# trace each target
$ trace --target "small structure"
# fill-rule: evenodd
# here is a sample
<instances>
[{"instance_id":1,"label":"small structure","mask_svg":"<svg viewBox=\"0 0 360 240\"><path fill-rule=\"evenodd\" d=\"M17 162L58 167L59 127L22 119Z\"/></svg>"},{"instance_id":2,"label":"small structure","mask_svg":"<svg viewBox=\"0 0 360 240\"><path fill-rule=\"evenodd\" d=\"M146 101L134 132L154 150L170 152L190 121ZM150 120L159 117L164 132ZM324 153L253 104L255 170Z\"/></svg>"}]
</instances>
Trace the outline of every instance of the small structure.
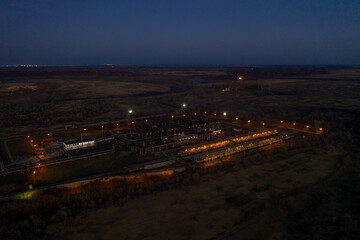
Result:
<instances>
[{"instance_id":1,"label":"small structure","mask_svg":"<svg viewBox=\"0 0 360 240\"><path fill-rule=\"evenodd\" d=\"M63 142L63 147L64 145L65 150L69 151L72 150L80 149L84 148L91 147L95 146L95 141L93 140L87 139L89 140L81 141L76 141L78 140L73 141L69 141Z\"/></svg>"},{"instance_id":2,"label":"small structure","mask_svg":"<svg viewBox=\"0 0 360 240\"><path fill-rule=\"evenodd\" d=\"M199 135L195 133L190 133L192 134L183 134L173 137L173 140L176 142L191 141L195 140L199 138Z\"/></svg>"}]
</instances>

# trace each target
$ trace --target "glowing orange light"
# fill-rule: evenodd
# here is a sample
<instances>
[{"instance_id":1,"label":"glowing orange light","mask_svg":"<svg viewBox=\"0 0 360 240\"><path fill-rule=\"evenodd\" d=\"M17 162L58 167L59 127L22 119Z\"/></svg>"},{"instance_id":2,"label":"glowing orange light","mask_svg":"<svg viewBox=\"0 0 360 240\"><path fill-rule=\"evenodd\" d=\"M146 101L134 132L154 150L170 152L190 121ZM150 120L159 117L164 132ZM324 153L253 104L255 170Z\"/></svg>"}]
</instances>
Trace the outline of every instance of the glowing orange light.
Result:
<instances>
[{"instance_id":1,"label":"glowing orange light","mask_svg":"<svg viewBox=\"0 0 360 240\"><path fill-rule=\"evenodd\" d=\"M119 123L116 123L116 126L119 126Z\"/></svg>"},{"instance_id":2,"label":"glowing orange light","mask_svg":"<svg viewBox=\"0 0 360 240\"><path fill-rule=\"evenodd\" d=\"M101 127L102 128L104 128L103 124Z\"/></svg>"},{"instance_id":3,"label":"glowing orange light","mask_svg":"<svg viewBox=\"0 0 360 240\"><path fill-rule=\"evenodd\" d=\"M171 118L173 119L174 117L172 114Z\"/></svg>"},{"instance_id":4,"label":"glowing orange light","mask_svg":"<svg viewBox=\"0 0 360 240\"><path fill-rule=\"evenodd\" d=\"M216 118L216 113L214 115Z\"/></svg>"},{"instance_id":5,"label":"glowing orange light","mask_svg":"<svg viewBox=\"0 0 360 240\"><path fill-rule=\"evenodd\" d=\"M184 117L187 115L183 114L183 118Z\"/></svg>"},{"instance_id":6,"label":"glowing orange light","mask_svg":"<svg viewBox=\"0 0 360 240\"><path fill-rule=\"evenodd\" d=\"M248 123L251 123L251 120L248 120Z\"/></svg>"},{"instance_id":7,"label":"glowing orange light","mask_svg":"<svg viewBox=\"0 0 360 240\"><path fill-rule=\"evenodd\" d=\"M88 129L84 128L83 130L86 131Z\"/></svg>"},{"instance_id":8,"label":"glowing orange light","mask_svg":"<svg viewBox=\"0 0 360 240\"><path fill-rule=\"evenodd\" d=\"M134 124L134 121L132 121L132 124Z\"/></svg>"},{"instance_id":9,"label":"glowing orange light","mask_svg":"<svg viewBox=\"0 0 360 240\"><path fill-rule=\"evenodd\" d=\"M194 113L195 117L197 114L198 113Z\"/></svg>"},{"instance_id":10,"label":"glowing orange light","mask_svg":"<svg viewBox=\"0 0 360 240\"><path fill-rule=\"evenodd\" d=\"M309 129L309 125L308 125L305 127Z\"/></svg>"},{"instance_id":11,"label":"glowing orange light","mask_svg":"<svg viewBox=\"0 0 360 240\"><path fill-rule=\"evenodd\" d=\"M27 136L27 138L30 138L30 136Z\"/></svg>"},{"instance_id":12,"label":"glowing orange light","mask_svg":"<svg viewBox=\"0 0 360 240\"><path fill-rule=\"evenodd\" d=\"M148 122L147 118L146 121L145 119L146 123Z\"/></svg>"},{"instance_id":13,"label":"glowing orange light","mask_svg":"<svg viewBox=\"0 0 360 240\"><path fill-rule=\"evenodd\" d=\"M30 140L31 144L33 141L34 140Z\"/></svg>"},{"instance_id":14,"label":"glowing orange light","mask_svg":"<svg viewBox=\"0 0 360 240\"><path fill-rule=\"evenodd\" d=\"M50 136L50 133L47 133L47 136Z\"/></svg>"},{"instance_id":15,"label":"glowing orange light","mask_svg":"<svg viewBox=\"0 0 360 240\"><path fill-rule=\"evenodd\" d=\"M283 124L283 121L281 121L281 124Z\"/></svg>"},{"instance_id":16,"label":"glowing orange light","mask_svg":"<svg viewBox=\"0 0 360 240\"><path fill-rule=\"evenodd\" d=\"M296 123L293 123L293 126L296 126Z\"/></svg>"},{"instance_id":17,"label":"glowing orange light","mask_svg":"<svg viewBox=\"0 0 360 240\"><path fill-rule=\"evenodd\" d=\"M243 79L240 75L238 78L239 80L243 80Z\"/></svg>"},{"instance_id":18,"label":"glowing orange light","mask_svg":"<svg viewBox=\"0 0 360 240\"><path fill-rule=\"evenodd\" d=\"M262 125L265 126L265 123L263 121Z\"/></svg>"},{"instance_id":19,"label":"glowing orange light","mask_svg":"<svg viewBox=\"0 0 360 240\"><path fill-rule=\"evenodd\" d=\"M319 128L320 131L324 130L322 129L324 128Z\"/></svg>"},{"instance_id":20,"label":"glowing orange light","mask_svg":"<svg viewBox=\"0 0 360 240\"><path fill-rule=\"evenodd\" d=\"M33 170L33 174L36 174L38 172L34 171Z\"/></svg>"},{"instance_id":21,"label":"glowing orange light","mask_svg":"<svg viewBox=\"0 0 360 240\"><path fill-rule=\"evenodd\" d=\"M206 110L204 113L207 114Z\"/></svg>"},{"instance_id":22,"label":"glowing orange light","mask_svg":"<svg viewBox=\"0 0 360 240\"><path fill-rule=\"evenodd\" d=\"M238 121L238 117L237 116L235 120Z\"/></svg>"}]
</instances>

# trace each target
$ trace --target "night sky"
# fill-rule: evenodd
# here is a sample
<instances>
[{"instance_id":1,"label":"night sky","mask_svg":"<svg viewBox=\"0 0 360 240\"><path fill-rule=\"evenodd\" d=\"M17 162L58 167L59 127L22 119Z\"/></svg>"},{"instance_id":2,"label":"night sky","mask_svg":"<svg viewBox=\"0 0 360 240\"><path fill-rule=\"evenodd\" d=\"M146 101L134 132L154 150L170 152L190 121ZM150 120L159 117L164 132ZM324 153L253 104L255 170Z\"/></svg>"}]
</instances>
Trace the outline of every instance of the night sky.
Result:
<instances>
[{"instance_id":1,"label":"night sky","mask_svg":"<svg viewBox=\"0 0 360 240\"><path fill-rule=\"evenodd\" d=\"M151 0L130 0L126 1L88 0L0 0L0 64L81 65L120 64L132 65L143 64L237 64L241 65L258 64L360 64L360 1L338 0L278 0L245 0L229 1L223 0L185 1L165 0L161 1Z\"/></svg>"}]
</instances>

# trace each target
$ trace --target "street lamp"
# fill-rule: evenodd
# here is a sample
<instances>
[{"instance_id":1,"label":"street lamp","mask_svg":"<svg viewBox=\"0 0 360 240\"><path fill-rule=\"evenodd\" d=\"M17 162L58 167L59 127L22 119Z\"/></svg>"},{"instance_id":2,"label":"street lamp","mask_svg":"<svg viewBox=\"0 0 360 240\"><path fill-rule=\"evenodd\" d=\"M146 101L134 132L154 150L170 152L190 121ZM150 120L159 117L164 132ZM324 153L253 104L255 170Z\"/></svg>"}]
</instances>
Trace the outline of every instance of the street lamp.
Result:
<instances>
[{"instance_id":1,"label":"street lamp","mask_svg":"<svg viewBox=\"0 0 360 240\"><path fill-rule=\"evenodd\" d=\"M227 116L227 113L225 112L222 114L225 116Z\"/></svg>"},{"instance_id":2,"label":"street lamp","mask_svg":"<svg viewBox=\"0 0 360 240\"><path fill-rule=\"evenodd\" d=\"M128 112L130 113L128 114L130 114L134 111L130 109Z\"/></svg>"},{"instance_id":3,"label":"street lamp","mask_svg":"<svg viewBox=\"0 0 360 240\"><path fill-rule=\"evenodd\" d=\"M185 108L186 106L185 102L183 105L182 103L182 107Z\"/></svg>"}]
</instances>

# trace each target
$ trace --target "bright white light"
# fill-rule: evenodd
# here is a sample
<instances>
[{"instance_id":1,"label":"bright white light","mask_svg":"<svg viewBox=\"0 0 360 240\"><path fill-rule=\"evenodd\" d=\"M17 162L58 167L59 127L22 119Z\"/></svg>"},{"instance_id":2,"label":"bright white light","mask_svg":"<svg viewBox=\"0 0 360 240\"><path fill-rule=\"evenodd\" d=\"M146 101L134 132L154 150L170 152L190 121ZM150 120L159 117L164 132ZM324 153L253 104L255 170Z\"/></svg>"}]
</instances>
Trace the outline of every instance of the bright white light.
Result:
<instances>
[{"instance_id":1,"label":"bright white light","mask_svg":"<svg viewBox=\"0 0 360 240\"><path fill-rule=\"evenodd\" d=\"M181 104L183 105L181 106L185 108L186 106L186 104Z\"/></svg>"},{"instance_id":2,"label":"bright white light","mask_svg":"<svg viewBox=\"0 0 360 240\"><path fill-rule=\"evenodd\" d=\"M133 111L134 110L129 110L130 115Z\"/></svg>"},{"instance_id":3,"label":"bright white light","mask_svg":"<svg viewBox=\"0 0 360 240\"><path fill-rule=\"evenodd\" d=\"M222 114L225 116L228 114L225 112Z\"/></svg>"}]
</instances>

